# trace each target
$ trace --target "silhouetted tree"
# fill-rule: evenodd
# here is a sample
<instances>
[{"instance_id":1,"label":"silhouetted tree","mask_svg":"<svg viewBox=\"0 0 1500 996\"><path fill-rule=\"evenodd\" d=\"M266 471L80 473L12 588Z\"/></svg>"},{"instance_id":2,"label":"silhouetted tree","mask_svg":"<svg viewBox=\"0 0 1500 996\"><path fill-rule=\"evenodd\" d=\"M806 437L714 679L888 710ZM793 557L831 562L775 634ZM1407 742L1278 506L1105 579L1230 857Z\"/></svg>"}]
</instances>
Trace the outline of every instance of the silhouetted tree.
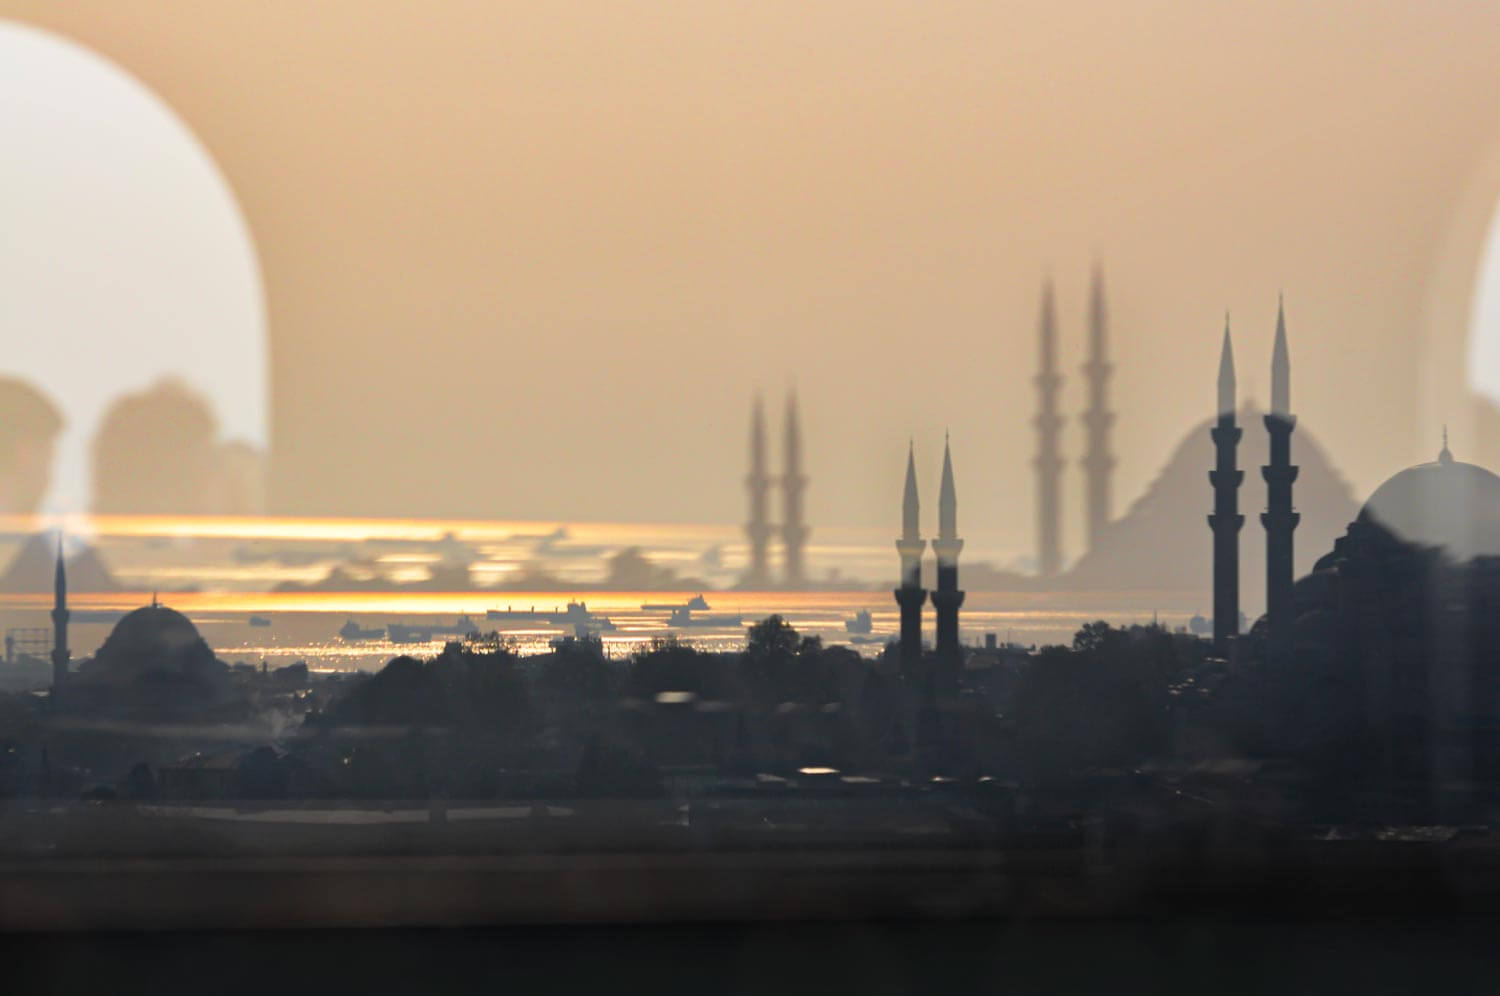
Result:
<instances>
[{"instance_id":1,"label":"silhouetted tree","mask_svg":"<svg viewBox=\"0 0 1500 996\"><path fill-rule=\"evenodd\" d=\"M616 745L604 743L597 735L586 744L579 761L576 780L576 791L579 796L589 798L626 798L657 797L664 793L657 769L638 754Z\"/></svg>"},{"instance_id":2,"label":"silhouetted tree","mask_svg":"<svg viewBox=\"0 0 1500 996\"><path fill-rule=\"evenodd\" d=\"M629 697L649 699L665 691L691 691L701 698L724 698L728 691L723 659L717 655L703 653L671 637L653 639L649 646L633 655L626 669L622 692Z\"/></svg>"},{"instance_id":3,"label":"silhouetted tree","mask_svg":"<svg viewBox=\"0 0 1500 996\"><path fill-rule=\"evenodd\" d=\"M1084 625L1075 636L1072 648L1046 646L1022 668L1013 706L1022 764L1036 775L1048 776L1091 767L1126 765L1169 749L1171 733L1170 684L1193 660L1185 644L1202 642L1174 636L1158 626L1121 628L1098 622Z\"/></svg>"}]
</instances>

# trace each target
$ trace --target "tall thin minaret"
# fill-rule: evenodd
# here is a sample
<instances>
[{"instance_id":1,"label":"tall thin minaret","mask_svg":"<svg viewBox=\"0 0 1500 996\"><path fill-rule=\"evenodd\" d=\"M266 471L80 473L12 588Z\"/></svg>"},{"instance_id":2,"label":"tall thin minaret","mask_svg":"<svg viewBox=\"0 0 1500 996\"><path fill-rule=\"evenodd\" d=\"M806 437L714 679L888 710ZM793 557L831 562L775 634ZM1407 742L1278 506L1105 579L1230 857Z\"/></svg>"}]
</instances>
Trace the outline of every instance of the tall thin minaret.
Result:
<instances>
[{"instance_id":1,"label":"tall thin minaret","mask_svg":"<svg viewBox=\"0 0 1500 996\"><path fill-rule=\"evenodd\" d=\"M927 543L920 537L918 492L913 447L909 444L908 461L903 498L902 533L896 544L901 562L900 586L894 592L900 611L900 626L899 649L902 671L907 678L915 677L920 665L922 653L922 609L927 593L922 587L922 555Z\"/></svg>"},{"instance_id":2,"label":"tall thin minaret","mask_svg":"<svg viewBox=\"0 0 1500 996\"><path fill-rule=\"evenodd\" d=\"M1062 466L1058 443L1062 419L1057 413L1057 394L1062 380L1056 371L1056 325L1053 287L1049 278L1044 284L1039 327L1040 349L1039 371L1034 379L1038 392L1038 413L1033 421L1037 432L1037 453L1033 461L1037 476L1037 562L1040 575L1047 578L1056 575L1060 568L1059 477Z\"/></svg>"},{"instance_id":3,"label":"tall thin minaret","mask_svg":"<svg viewBox=\"0 0 1500 996\"><path fill-rule=\"evenodd\" d=\"M784 545L784 580L789 586L796 587L805 584L804 549L809 530L804 521L803 496L808 480L802 470L801 439L796 396L794 391L788 394L785 425L785 472L782 479L783 493L783 517L782 534Z\"/></svg>"},{"instance_id":4,"label":"tall thin minaret","mask_svg":"<svg viewBox=\"0 0 1500 996\"><path fill-rule=\"evenodd\" d=\"M67 589L62 539L59 535L56 560L54 586L54 607L51 613L54 630L52 657L53 678L52 683L52 695L55 702L68 681L70 656L68 644L68 625L70 613L67 607Z\"/></svg>"},{"instance_id":5,"label":"tall thin minaret","mask_svg":"<svg viewBox=\"0 0 1500 996\"><path fill-rule=\"evenodd\" d=\"M772 479L767 471L763 408L761 398L757 393L753 403L750 437L750 469L745 481L749 500L749 516L745 528L749 546L749 564L742 583L746 588L759 589L767 587L770 582L768 549L773 528L768 519L768 497Z\"/></svg>"},{"instance_id":6,"label":"tall thin minaret","mask_svg":"<svg viewBox=\"0 0 1500 996\"><path fill-rule=\"evenodd\" d=\"M1292 655L1295 623L1293 534L1300 520L1293 503L1293 485L1299 468L1291 463L1290 441L1297 419L1290 413L1290 364L1282 303L1278 300L1278 312L1272 363L1272 406L1264 420L1269 436L1270 463L1261 469L1267 485L1267 511L1260 517L1266 532L1267 659L1278 664L1288 662Z\"/></svg>"},{"instance_id":7,"label":"tall thin minaret","mask_svg":"<svg viewBox=\"0 0 1500 996\"><path fill-rule=\"evenodd\" d=\"M1239 590L1238 536L1245 517L1238 512L1237 493L1244 475L1236 466L1236 448L1243 432L1236 424L1236 384L1227 313L1218 380L1217 419L1211 434L1216 450L1216 468L1208 474L1214 490L1214 512L1207 519L1213 533L1213 629L1215 651L1222 655L1228 653L1230 640L1239 633Z\"/></svg>"},{"instance_id":8,"label":"tall thin minaret","mask_svg":"<svg viewBox=\"0 0 1500 996\"><path fill-rule=\"evenodd\" d=\"M958 589L958 558L964 544L956 532L956 496L950 451L946 437L939 501L939 532L932 545L937 556L937 583L931 597L937 616L936 645L939 668L944 674L946 684L955 680L961 661L959 637L959 609L963 602L965 593Z\"/></svg>"},{"instance_id":9,"label":"tall thin minaret","mask_svg":"<svg viewBox=\"0 0 1500 996\"><path fill-rule=\"evenodd\" d=\"M1093 275L1089 314L1090 348L1089 361L1081 368L1088 385L1089 407L1081 419L1086 431L1087 451L1081 462L1085 475L1086 525L1088 549L1094 549L1111 517L1111 478L1116 459L1110 452L1109 435L1116 415L1108 409L1107 390L1112 368L1106 357L1106 341L1107 321L1101 268L1096 264Z\"/></svg>"}]
</instances>

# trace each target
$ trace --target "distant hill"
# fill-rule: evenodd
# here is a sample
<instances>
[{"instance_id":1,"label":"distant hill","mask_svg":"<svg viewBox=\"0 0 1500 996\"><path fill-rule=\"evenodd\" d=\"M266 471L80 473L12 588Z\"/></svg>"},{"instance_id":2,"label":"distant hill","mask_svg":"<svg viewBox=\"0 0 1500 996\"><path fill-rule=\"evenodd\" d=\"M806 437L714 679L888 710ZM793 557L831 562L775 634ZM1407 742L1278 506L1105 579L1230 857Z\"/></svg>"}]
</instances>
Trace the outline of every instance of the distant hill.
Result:
<instances>
[{"instance_id":1,"label":"distant hill","mask_svg":"<svg viewBox=\"0 0 1500 996\"><path fill-rule=\"evenodd\" d=\"M1208 474L1216 459L1207 419L1187 434L1145 494L1105 529L1095 549L1090 550L1058 581L1057 588L1076 590L1201 590L1205 612L1211 601L1211 536L1206 518L1213 504ZM1295 570L1298 577L1310 571L1316 559L1326 553L1356 515L1360 503L1305 425L1299 423L1292 439L1292 461L1301 468L1294 489L1294 503L1302 518L1295 535ZM1264 604L1264 530L1258 517L1265 507L1266 486L1259 469L1268 462L1268 438L1261 409L1245 408L1238 415L1243 434L1238 450L1238 465L1245 473L1238 500L1246 521L1241 533L1241 603L1248 615L1260 612Z\"/></svg>"},{"instance_id":2,"label":"distant hill","mask_svg":"<svg viewBox=\"0 0 1500 996\"><path fill-rule=\"evenodd\" d=\"M0 593L49 593L53 590L57 538L55 533L43 532L30 536L0 576ZM69 592L111 592L120 590L119 584L94 548L85 544L74 544L76 552L65 560Z\"/></svg>"}]
</instances>

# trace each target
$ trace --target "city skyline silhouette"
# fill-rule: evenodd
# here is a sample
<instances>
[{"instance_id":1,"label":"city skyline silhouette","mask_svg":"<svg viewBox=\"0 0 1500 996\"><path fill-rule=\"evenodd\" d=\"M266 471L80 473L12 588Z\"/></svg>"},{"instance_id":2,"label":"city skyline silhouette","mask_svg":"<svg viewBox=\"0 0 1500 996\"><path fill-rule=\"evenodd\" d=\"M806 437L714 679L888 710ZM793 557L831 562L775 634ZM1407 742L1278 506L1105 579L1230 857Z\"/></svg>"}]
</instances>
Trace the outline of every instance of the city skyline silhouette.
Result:
<instances>
[{"instance_id":1,"label":"city skyline silhouette","mask_svg":"<svg viewBox=\"0 0 1500 996\"><path fill-rule=\"evenodd\" d=\"M1473 4L1140 3L748 4L286 3L0 0L0 199L0 584L0 938L15 991L170 991L187 979L252 989L506 988L883 991L1494 991L1497 962L1487 928L1500 903L1500 91L1493 86L1500 10Z\"/></svg>"}]
</instances>

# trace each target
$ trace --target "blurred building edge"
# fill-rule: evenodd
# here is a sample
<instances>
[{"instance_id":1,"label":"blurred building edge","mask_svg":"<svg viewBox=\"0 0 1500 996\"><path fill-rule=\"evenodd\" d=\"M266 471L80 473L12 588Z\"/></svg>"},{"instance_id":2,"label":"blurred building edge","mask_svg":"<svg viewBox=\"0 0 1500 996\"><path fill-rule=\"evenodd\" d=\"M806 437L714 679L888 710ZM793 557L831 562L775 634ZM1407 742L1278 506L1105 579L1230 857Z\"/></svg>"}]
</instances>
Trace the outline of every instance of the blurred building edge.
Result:
<instances>
[{"instance_id":1,"label":"blurred building edge","mask_svg":"<svg viewBox=\"0 0 1500 996\"><path fill-rule=\"evenodd\" d=\"M57 406L40 391L28 382L10 376L0 376L0 514L29 515L36 513L50 485L55 440L64 423Z\"/></svg>"},{"instance_id":2,"label":"blurred building edge","mask_svg":"<svg viewBox=\"0 0 1500 996\"><path fill-rule=\"evenodd\" d=\"M43 594L53 589L55 577L56 533L45 530L28 537L0 574L0 593ZM96 549L75 536L68 538L67 548L73 551L66 558L68 586L73 592L117 592L121 587Z\"/></svg>"},{"instance_id":3,"label":"blurred building edge","mask_svg":"<svg viewBox=\"0 0 1500 996\"><path fill-rule=\"evenodd\" d=\"M168 378L139 393L125 395L116 400L104 414L92 445L93 491L91 505L93 512L107 514L263 514L267 506L267 462L264 454L244 441L220 441L218 422L209 401L179 382Z\"/></svg>"},{"instance_id":4,"label":"blurred building edge","mask_svg":"<svg viewBox=\"0 0 1500 996\"><path fill-rule=\"evenodd\" d=\"M803 469L801 429L796 395L793 389L787 395L783 439L783 474L774 478L767 469L763 407L759 394L753 398L749 453L749 471L745 480L748 497L748 517L744 528L747 539L747 565L738 587L749 589L763 589L770 586L769 545L773 537L779 537L783 547L782 584L786 589L800 589L807 585L805 553L810 530L805 520L805 492L810 479ZM772 486L780 483L782 520L778 526L769 519L769 494Z\"/></svg>"},{"instance_id":5,"label":"blurred building edge","mask_svg":"<svg viewBox=\"0 0 1500 996\"><path fill-rule=\"evenodd\" d=\"M231 440L215 447L211 472L205 486L205 512L210 514L233 515L265 515L268 509L267 492L268 462L265 452L242 440Z\"/></svg>"}]
</instances>

